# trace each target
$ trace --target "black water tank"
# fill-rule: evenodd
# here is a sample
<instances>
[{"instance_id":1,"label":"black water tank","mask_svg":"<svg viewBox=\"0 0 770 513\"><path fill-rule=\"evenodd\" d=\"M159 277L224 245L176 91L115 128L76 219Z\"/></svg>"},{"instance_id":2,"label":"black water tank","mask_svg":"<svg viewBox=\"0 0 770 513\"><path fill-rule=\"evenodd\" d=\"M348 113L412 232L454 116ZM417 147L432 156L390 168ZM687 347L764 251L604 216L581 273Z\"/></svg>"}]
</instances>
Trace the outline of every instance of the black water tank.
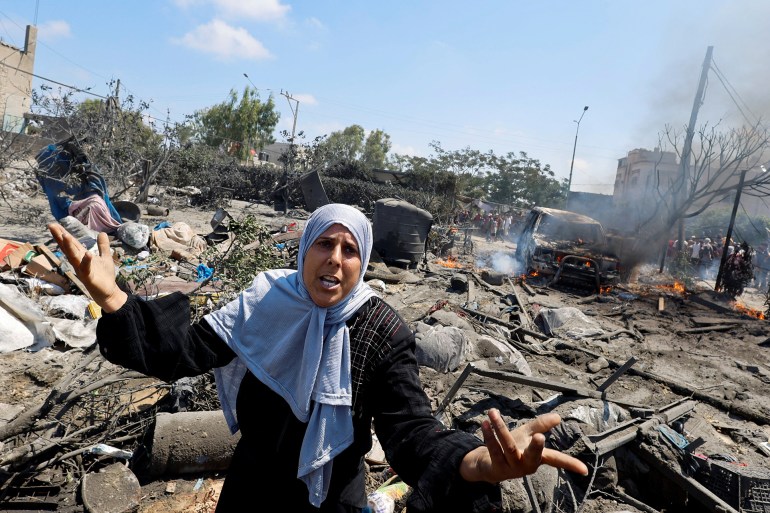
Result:
<instances>
[{"instance_id":1,"label":"black water tank","mask_svg":"<svg viewBox=\"0 0 770 513\"><path fill-rule=\"evenodd\" d=\"M374 248L385 261L407 261L411 263L417 263L424 253L426 241L434 219L430 213L405 201L392 198L376 200L373 218L373 224Z\"/></svg>"}]
</instances>

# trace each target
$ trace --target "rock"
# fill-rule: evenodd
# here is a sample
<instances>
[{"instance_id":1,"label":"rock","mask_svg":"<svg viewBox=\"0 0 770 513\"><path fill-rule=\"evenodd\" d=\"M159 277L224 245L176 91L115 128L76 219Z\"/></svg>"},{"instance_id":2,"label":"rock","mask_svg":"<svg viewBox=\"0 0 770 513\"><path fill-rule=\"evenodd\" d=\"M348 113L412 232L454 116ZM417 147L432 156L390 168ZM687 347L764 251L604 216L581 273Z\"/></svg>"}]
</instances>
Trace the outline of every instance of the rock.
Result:
<instances>
[{"instance_id":1,"label":"rock","mask_svg":"<svg viewBox=\"0 0 770 513\"><path fill-rule=\"evenodd\" d=\"M430 318L434 321L444 326L453 326L465 330L474 331L472 326L470 323L453 312L445 310L437 310L430 315Z\"/></svg>"},{"instance_id":2,"label":"rock","mask_svg":"<svg viewBox=\"0 0 770 513\"><path fill-rule=\"evenodd\" d=\"M605 357L599 357L593 361L588 364L588 370L593 373L596 373L600 371L609 367L609 363Z\"/></svg>"},{"instance_id":3,"label":"rock","mask_svg":"<svg viewBox=\"0 0 770 513\"><path fill-rule=\"evenodd\" d=\"M464 360L467 344L467 340L462 330L456 327L436 325L425 331L418 331L415 336L416 342L416 349L415 353L418 364L430 367L440 372L448 372L456 370Z\"/></svg>"},{"instance_id":4,"label":"rock","mask_svg":"<svg viewBox=\"0 0 770 513\"><path fill-rule=\"evenodd\" d=\"M99 472L86 474L83 478L81 484L82 499L86 510L90 513L126 513L134 511L139 507L142 495L140 482L130 469L121 463L115 463L106 467Z\"/></svg>"},{"instance_id":5,"label":"rock","mask_svg":"<svg viewBox=\"0 0 770 513\"><path fill-rule=\"evenodd\" d=\"M374 279L367 282L367 283L370 287L378 292L383 293L386 291L386 285L384 281L379 279Z\"/></svg>"},{"instance_id":6,"label":"rock","mask_svg":"<svg viewBox=\"0 0 770 513\"><path fill-rule=\"evenodd\" d=\"M514 365L518 373L527 376L532 376L532 372L527 362L520 352L504 343L489 336L482 335L476 338L475 347L475 352L478 357L483 358L502 358L504 363L509 363Z\"/></svg>"}]
</instances>

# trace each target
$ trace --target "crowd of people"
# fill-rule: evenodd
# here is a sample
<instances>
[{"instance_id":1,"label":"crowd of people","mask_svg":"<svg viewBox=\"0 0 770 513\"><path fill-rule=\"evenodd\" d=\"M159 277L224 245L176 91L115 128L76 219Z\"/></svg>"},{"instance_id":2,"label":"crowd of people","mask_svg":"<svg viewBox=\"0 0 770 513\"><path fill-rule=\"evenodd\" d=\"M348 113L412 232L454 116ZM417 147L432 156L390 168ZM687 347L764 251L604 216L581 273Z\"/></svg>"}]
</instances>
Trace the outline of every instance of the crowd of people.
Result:
<instances>
[{"instance_id":1,"label":"crowd of people","mask_svg":"<svg viewBox=\"0 0 770 513\"><path fill-rule=\"evenodd\" d=\"M770 244L762 241L756 248L752 248L745 242L738 244L732 237L726 245L725 238L721 233L713 238L709 237L698 237L693 235L683 243L682 251L688 258L692 266L697 269L701 278L706 279L716 279L724 251L728 260L732 257L744 260L750 260L753 267L753 274L750 282L761 292L768 292L768 279L770 275ZM678 240L671 240L668 247L668 257L674 257L678 247Z\"/></svg>"},{"instance_id":2,"label":"crowd of people","mask_svg":"<svg viewBox=\"0 0 770 513\"><path fill-rule=\"evenodd\" d=\"M478 232L484 236L487 242L512 240L514 233L513 229L514 217L511 213L486 212L482 210L475 212L465 209L458 214L455 222L461 225L472 225Z\"/></svg>"}]
</instances>

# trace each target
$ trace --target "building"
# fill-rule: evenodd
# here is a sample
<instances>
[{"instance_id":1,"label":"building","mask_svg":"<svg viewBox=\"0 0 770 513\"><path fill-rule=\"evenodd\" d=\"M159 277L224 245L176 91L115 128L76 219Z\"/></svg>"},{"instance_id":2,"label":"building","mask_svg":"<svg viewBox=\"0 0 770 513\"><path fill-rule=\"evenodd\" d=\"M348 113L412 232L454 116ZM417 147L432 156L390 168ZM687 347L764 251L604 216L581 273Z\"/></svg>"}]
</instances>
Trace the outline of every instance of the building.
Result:
<instances>
[{"instance_id":1,"label":"building","mask_svg":"<svg viewBox=\"0 0 770 513\"><path fill-rule=\"evenodd\" d=\"M280 157L289 152L292 144L276 142L266 146L257 154L256 159L258 161L272 163L278 165L280 162Z\"/></svg>"},{"instance_id":2,"label":"building","mask_svg":"<svg viewBox=\"0 0 770 513\"><path fill-rule=\"evenodd\" d=\"M24 49L19 49L0 41L0 108L2 108L2 131L21 133L25 125L23 116L30 111L37 29L33 26L27 26Z\"/></svg>"},{"instance_id":3,"label":"building","mask_svg":"<svg viewBox=\"0 0 770 513\"><path fill-rule=\"evenodd\" d=\"M675 153L663 151L656 147L653 151L639 148L629 151L627 156L619 159L614 187L613 200L616 207L622 207L649 200L661 189L665 190L670 189L672 181L681 171L680 165Z\"/></svg>"},{"instance_id":4,"label":"building","mask_svg":"<svg viewBox=\"0 0 770 513\"><path fill-rule=\"evenodd\" d=\"M682 172L681 163L674 152L661 151L658 147L651 151L639 148L629 151L627 156L619 159L612 202L617 215L616 220L622 222L628 230L646 222L653 216L660 216L661 212L655 210L662 202L671 204L671 199L661 198L661 194L672 190L672 185ZM718 194L709 198L710 204L707 210L732 208L741 172L736 169L731 172L720 175L725 178L719 180L721 189L733 189L726 193ZM749 194L744 190L741 199L741 211L753 217L762 216L770 216L770 203L767 197L759 196L755 193ZM691 169L690 173L700 173L700 182L703 186L712 174L711 167L701 167L697 169ZM746 181L755 179L765 171L761 169L747 170ZM697 203L690 211L697 208Z\"/></svg>"}]
</instances>

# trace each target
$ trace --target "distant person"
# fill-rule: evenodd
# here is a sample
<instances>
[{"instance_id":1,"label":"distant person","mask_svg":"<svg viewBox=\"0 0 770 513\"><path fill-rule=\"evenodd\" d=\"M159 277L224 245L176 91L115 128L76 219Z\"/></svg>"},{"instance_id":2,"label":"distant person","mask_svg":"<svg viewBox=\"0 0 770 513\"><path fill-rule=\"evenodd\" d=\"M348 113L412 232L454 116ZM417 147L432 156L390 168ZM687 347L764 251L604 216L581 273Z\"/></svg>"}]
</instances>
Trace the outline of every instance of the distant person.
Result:
<instances>
[{"instance_id":1,"label":"distant person","mask_svg":"<svg viewBox=\"0 0 770 513\"><path fill-rule=\"evenodd\" d=\"M699 258L700 270L701 268L700 274L703 279L710 279L712 275L714 259L714 249L710 238L705 238L701 246Z\"/></svg>"},{"instance_id":2,"label":"distant person","mask_svg":"<svg viewBox=\"0 0 770 513\"><path fill-rule=\"evenodd\" d=\"M770 273L770 249L767 242L763 242L757 248L755 260L755 274L754 283L756 288L761 292L768 292L768 276Z\"/></svg>"},{"instance_id":3,"label":"distant person","mask_svg":"<svg viewBox=\"0 0 770 513\"><path fill-rule=\"evenodd\" d=\"M701 242L697 239L693 239L690 248L690 259L692 266L699 267L700 262Z\"/></svg>"}]
</instances>

